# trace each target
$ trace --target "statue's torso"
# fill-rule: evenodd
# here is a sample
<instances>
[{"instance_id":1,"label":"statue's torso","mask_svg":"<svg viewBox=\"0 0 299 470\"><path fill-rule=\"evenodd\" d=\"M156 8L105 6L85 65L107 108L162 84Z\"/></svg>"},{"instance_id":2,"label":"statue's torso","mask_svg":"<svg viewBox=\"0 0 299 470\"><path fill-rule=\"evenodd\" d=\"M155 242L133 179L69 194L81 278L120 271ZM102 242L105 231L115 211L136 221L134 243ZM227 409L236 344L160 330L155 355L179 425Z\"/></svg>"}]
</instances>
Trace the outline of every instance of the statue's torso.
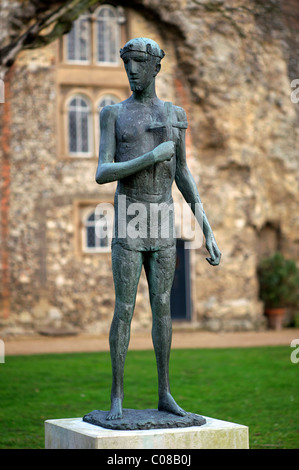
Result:
<instances>
[{"instance_id":1,"label":"statue's torso","mask_svg":"<svg viewBox=\"0 0 299 470\"><path fill-rule=\"evenodd\" d=\"M129 249L141 251L150 251L162 249L175 243L173 203L171 193L172 185L175 177L176 163L176 154L170 160L158 163L144 170L138 172L128 177L119 180L115 199L115 237L112 243L119 243ZM115 125L115 133L116 143L115 162L123 162L137 158L153 150L160 144L168 140L178 141L178 130L173 128L169 136L166 129L161 127L150 129L151 124L165 122L166 118L163 101L158 100L151 106L147 106L128 101L118 104L118 110ZM129 231L132 227L139 236L132 238ZM173 108L173 119L177 119ZM136 203L143 205L139 209ZM158 207L163 211L160 215Z\"/></svg>"},{"instance_id":2,"label":"statue's torso","mask_svg":"<svg viewBox=\"0 0 299 470\"><path fill-rule=\"evenodd\" d=\"M159 99L158 102L151 106L147 106L139 103L129 103L125 102L120 105L118 115L116 121L116 149L115 162L121 162L134 159L151 151L160 144L168 140L176 140L178 131L174 128L171 136L167 136L165 128L161 128L149 129L150 125L154 123L165 122L166 118L163 103ZM166 201L170 198L172 184L175 176L176 160L175 154L170 161L158 163L145 170L139 172L120 181L118 189L121 194L127 194L132 196L139 200L154 200Z\"/></svg>"}]
</instances>

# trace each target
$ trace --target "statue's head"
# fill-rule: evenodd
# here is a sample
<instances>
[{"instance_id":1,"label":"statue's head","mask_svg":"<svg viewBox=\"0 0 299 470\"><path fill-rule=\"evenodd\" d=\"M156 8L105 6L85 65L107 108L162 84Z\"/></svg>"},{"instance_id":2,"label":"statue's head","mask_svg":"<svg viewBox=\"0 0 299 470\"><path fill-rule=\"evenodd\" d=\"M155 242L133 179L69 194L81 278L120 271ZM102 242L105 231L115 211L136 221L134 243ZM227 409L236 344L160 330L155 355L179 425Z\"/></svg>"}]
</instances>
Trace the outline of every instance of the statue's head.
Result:
<instances>
[{"instance_id":1,"label":"statue's head","mask_svg":"<svg viewBox=\"0 0 299 470\"><path fill-rule=\"evenodd\" d=\"M136 38L127 42L124 47L120 51L120 55L124 63L132 91L141 91L148 86L160 70L161 66L160 62L165 55L164 51L159 46L156 42L148 38Z\"/></svg>"},{"instance_id":2,"label":"statue's head","mask_svg":"<svg viewBox=\"0 0 299 470\"><path fill-rule=\"evenodd\" d=\"M136 38L128 41L122 49L120 49L120 55L122 59L125 53L133 51L141 52L150 56L158 58L160 61L165 56L164 52L159 46L156 42L151 39L147 38Z\"/></svg>"}]
</instances>

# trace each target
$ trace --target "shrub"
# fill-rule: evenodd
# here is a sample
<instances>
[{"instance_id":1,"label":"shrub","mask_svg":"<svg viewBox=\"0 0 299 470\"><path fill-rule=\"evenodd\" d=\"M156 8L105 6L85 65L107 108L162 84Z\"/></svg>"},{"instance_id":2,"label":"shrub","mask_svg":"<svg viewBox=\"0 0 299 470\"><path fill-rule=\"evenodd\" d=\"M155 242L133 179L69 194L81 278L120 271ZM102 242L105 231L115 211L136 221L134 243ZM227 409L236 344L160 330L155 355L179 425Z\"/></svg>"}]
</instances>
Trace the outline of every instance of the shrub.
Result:
<instances>
[{"instance_id":1,"label":"shrub","mask_svg":"<svg viewBox=\"0 0 299 470\"><path fill-rule=\"evenodd\" d=\"M265 303L266 308L270 308L291 307L296 305L299 300L299 271L294 261L286 259L281 253L278 252L273 255L262 260L258 269L258 274L260 285L260 297Z\"/></svg>"}]
</instances>

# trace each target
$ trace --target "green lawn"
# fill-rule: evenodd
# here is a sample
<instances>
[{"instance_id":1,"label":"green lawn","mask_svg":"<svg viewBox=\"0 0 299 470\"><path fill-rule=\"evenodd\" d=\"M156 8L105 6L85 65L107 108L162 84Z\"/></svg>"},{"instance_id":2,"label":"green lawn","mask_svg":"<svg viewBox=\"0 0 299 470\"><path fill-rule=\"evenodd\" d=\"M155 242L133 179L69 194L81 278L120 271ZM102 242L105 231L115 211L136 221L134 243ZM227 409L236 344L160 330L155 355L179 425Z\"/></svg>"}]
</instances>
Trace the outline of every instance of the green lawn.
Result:
<instances>
[{"instance_id":1,"label":"green lawn","mask_svg":"<svg viewBox=\"0 0 299 470\"><path fill-rule=\"evenodd\" d=\"M221 349L173 350L171 354L171 387L173 396L184 409L200 414L249 426L250 440L250 448L261 449L289 448L299 448L299 411L298 400L299 378L299 364L293 364L290 359L291 347L260 347L258 348ZM109 353L77 353L75 354L62 354L6 357L6 362L0 365L0 448L44 448L44 420L57 418L80 417L94 409L109 409L111 374ZM125 408L157 408L157 378L155 360L153 351L128 351L125 373Z\"/></svg>"}]
</instances>

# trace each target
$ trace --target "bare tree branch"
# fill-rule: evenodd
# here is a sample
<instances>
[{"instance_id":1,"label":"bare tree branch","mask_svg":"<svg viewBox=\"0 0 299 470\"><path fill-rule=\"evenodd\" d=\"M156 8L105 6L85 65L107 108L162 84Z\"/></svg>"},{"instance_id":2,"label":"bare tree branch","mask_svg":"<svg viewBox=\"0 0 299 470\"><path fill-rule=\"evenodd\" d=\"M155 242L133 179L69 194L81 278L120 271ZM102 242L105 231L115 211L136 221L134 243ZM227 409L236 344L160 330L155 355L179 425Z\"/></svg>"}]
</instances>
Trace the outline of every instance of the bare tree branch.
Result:
<instances>
[{"instance_id":1,"label":"bare tree branch","mask_svg":"<svg viewBox=\"0 0 299 470\"><path fill-rule=\"evenodd\" d=\"M37 48L45 46L64 34L70 31L73 22L89 7L96 3L100 3L99 0L69 0L67 1L53 2L52 7L54 9L49 11L49 2L40 2L38 13L38 19L25 30L20 33L18 37L5 46L0 49L0 78L4 78L5 73L14 62L17 56L21 50ZM26 26L27 16L24 15L25 19L23 27ZM22 27L22 23L19 18L20 25L17 24L18 28ZM13 17L13 21L18 20L17 17ZM31 5L29 4L29 10ZM31 9L30 11L35 11Z\"/></svg>"}]
</instances>

